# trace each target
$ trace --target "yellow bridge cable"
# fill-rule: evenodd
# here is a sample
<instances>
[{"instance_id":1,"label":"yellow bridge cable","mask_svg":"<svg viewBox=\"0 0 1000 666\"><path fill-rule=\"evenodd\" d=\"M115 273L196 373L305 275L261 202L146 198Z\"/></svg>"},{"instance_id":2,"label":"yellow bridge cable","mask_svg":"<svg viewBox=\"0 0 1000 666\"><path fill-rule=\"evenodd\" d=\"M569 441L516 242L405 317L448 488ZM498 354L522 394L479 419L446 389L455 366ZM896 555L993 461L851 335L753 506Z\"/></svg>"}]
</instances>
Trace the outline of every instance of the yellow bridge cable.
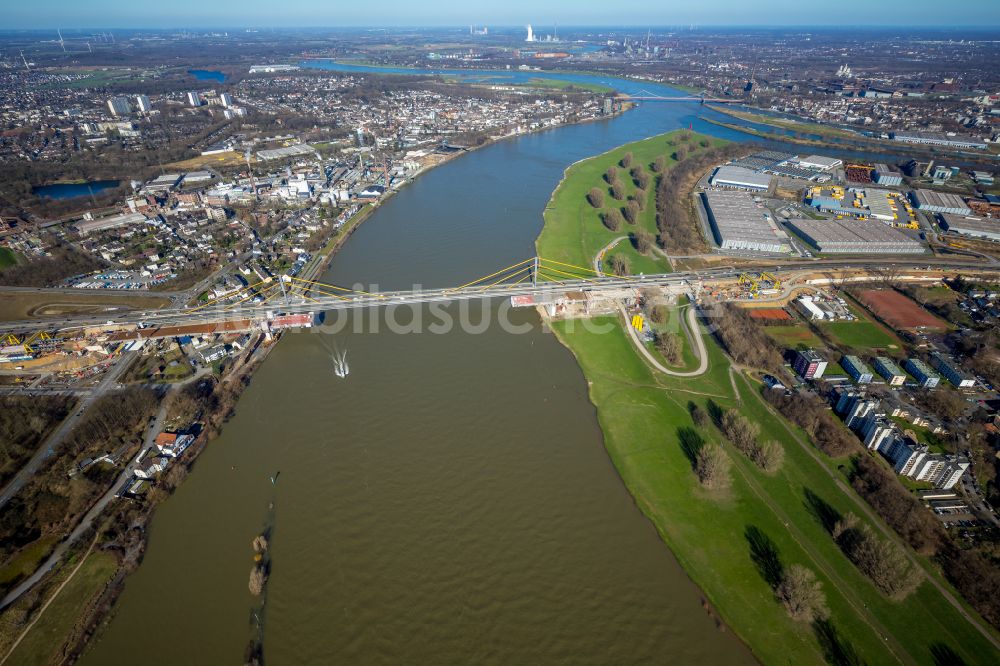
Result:
<instances>
[{"instance_id":1,"label":"yellow bridge cable","mask_svg":"<svg viewBox=\"0 0 1000 666\"><path fill-rule=\"evenodd\" d=\"M288 276L293 280L305 283L313 286L320 285L326 288L349 293L361 294L381 298L385 298L384 294L377 293L373 293L361 290L354 290L327 283L299 278L292 276Z\"/></svg>"},{"instance_id":2,"label":"yellow bridge cable","mask_svg":"<svg viewBox=\"0 0 1000 666\"><path fill-rule=\"evenodd\" d=\"M518 267L530 262L534 262L535 257L533 257L504 268L493 273L482 277L465 284L446 290L447 291L455 291L472 286Z\"/></svg>"},{"instance_id":3,"label":"yellow bridge cable","mask_svg":"<svg viewBox=\"0 0 1000 666\"><path fill-rule=\"evenodd\" d=\"M513 288L527 280L531 278L532 273L529 271L525 276L513 283L508 284L503 287L509 289Z\"/></svg>"},{"instance_id":4,"label":"yellow bridge cable","mask_svg":"<svg viewBox=\"0 0 1000 666\"><path fill-rule=\"evenodd\" d=\"M321 284L326 284L324 283L312 283L309 288L318 292L326 296L337 298L341 300L349 301L353 300L351 298L338 294L327 291L316 285ZM309 283L311 281L303 280L301 281ZM291 279L295 280L298 278L293 278Z\"/></svg>"},{"instance_id":5,"label":"yellow bridge cable","mask_svg":"<svg viewBox=\"0 0 1000 666\"><path fill-rule=\"evenodd\" d=\"M563 266L574 268L578 270L593 274L599 277L602 275L590 268L586 268L550 259L541 259L541 261L553 263ZM630 280L637 279L631 276L610 276L604 275L604 277L611 277Z\"/></svg>"},{"instance_id":6,"label":"yellow bridge cable","mask_svg":"<svg viewBox=\"0 0 1000 666\"><path fill-rule=\"evenodd\" d=\"M311 297L305 293L306 288L300 285L290 285L290 293L300 298L305 299L318 304L321 304L321 302ZM300 293L296 294L295 293L296 288L300 289Z\"/></svg>"},{"instance_id":7,"label":"yellow bridge cable","mask_svg":"<svg viewBox=\"0 0 1000 666\"><path fill-rule=\"evenodd\" d=\"M520 269L512 274L502 276L497 280L479 288L479 291L485 291L485 290L498 285L519 275L522 273L527 272L527 276L530 276L532 269L531 265Z\"/></svg>"},{"instance_id":8,"label":"yellow bridge cable","mask_svg":"<svg viewBox=\"0 0 1000 666\"><path fill-rule=\"evenodd\" d=\"M541 277L545 278L546 281L554 282L565 286L565 282L561 279L548 274L545 271L545 269L540 269L538 273Z\"/></svg>"},{"instance_id":9,"label":"yellow bridge cable","mask_svg":"<svg viewBox=\"0 0 1000 666\"><path fill-rule=\"evenodd\" d=\"M551 272L558 273L571 278L581 280L592 283L597 282L593 278L589 278L585 277L575 274L566 272L556 268L550 267L545 267L545 270Z\"/></svg>"}]
</instances>

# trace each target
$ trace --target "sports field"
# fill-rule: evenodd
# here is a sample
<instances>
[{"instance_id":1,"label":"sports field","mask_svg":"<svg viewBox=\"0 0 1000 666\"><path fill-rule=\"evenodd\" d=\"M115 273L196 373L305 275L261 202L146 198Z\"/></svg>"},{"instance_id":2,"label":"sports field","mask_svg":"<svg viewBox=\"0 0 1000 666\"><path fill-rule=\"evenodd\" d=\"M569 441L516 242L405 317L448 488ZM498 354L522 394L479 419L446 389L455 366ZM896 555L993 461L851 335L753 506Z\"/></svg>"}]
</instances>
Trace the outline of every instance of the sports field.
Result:
<instances>
[{"instance_id":1,"label":"sports field","mask_svg":"<svg viewBox=\"0 0 1000 666\"><path fill-rule=\"evenodd\" d=\"M892 289L867 289L859 291L856 295L860 301L884 322L896 329L915 329L919 328L941 330L948 329L948 324L930 313L908 297Z\"/></svg>"}]
</instances>

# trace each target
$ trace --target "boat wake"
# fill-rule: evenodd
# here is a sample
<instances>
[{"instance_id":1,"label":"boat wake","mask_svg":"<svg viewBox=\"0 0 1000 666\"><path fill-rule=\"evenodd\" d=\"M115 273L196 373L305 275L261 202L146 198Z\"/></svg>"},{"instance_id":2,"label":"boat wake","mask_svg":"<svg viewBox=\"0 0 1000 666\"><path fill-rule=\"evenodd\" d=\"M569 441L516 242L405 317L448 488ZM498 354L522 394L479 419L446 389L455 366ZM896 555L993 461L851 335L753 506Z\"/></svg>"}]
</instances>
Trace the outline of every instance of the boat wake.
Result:
<instances>
[{"instance_id":1,"label":"boat wake","mask_svg":"<svg viewBox=\"0 0 1000 666\"><path fill-rule=\"evenodd\" d=\"M336 350L331 355L334 367L334 374L340 378L345 378L348 376L350 369L347 360L347 350L342 351Z\"/></svg>"}]
</instances>

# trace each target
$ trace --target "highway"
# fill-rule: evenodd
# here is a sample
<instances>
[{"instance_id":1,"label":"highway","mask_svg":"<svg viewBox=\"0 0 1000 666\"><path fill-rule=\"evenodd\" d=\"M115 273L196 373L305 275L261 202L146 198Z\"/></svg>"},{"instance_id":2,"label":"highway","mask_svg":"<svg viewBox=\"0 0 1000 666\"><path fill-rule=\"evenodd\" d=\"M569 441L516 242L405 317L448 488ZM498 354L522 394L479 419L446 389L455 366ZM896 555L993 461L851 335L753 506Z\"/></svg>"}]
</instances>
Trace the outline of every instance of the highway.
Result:
<instances>
[{"instance_id":1,"label":"highway","mask_svg":"<svg viewBox=\"0 0 1000 666\"><path fill-rule=\"evenodd\" d=\"M39 319L0 323L0 333L26 333L43 330L71 331L75 329L117 325L133 325L151 327L214 323L243 319L264 319L276 312L288 314L488 299L500 297L525 296L543 297L560 295L568 291L611 291L632 288L658 287L689 288L698 283L715 280L736 280L740 274L758 267L725 267L721 268L620 278L607 276L546 282L509 284L373 293L344 291L342 295L325 295L276 297L261 303L221 304L195 307L178 307L118 313L113 319L89 314L65 317L57 322ZM981 270L1000 273L1000 266L994 263L962 261L922 256L878 262L872 259L818 260L811 262L793 262L787 265L763 264L759 267L779 277L797 273L848 270L865 270L875 278L894 270L938 270L972 272Z\"/></svg>"}]
</instances>

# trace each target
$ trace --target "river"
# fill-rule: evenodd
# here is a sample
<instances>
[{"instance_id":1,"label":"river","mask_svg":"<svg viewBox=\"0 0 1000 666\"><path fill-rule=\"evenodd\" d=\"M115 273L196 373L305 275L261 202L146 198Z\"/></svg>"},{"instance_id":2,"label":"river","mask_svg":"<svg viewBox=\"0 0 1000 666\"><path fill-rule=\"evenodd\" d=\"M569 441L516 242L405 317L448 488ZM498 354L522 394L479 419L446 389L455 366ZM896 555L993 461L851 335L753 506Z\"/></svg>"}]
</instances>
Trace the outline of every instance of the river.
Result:
<instances>
[{"instance_id":1,"label":"river","mask_svg":"<svg viewBox=\"0 0 1000 666\"><path fill-rule=\"evenodd\" d=\"M269 664L393 663L751 663L748 649L703 610L701 597L625 489L606 453L586 382L572 355L544 330L533 311L515 311L510 318L530 331L516 336L492 324L481 331L398 335L381 323L378 331L288 334L259 370L221 436L210 444L178 491L159 508L151 524L146 559L127 583L110 625L81 661L85 664L239 664L251 629L249 580L251 546L272 496L277 506L265 627L265 658ZM384 204L347 242L323 279L347 285L376 283L384 289L458 284L533 255L543 208L567 165L615 146L695 122L698 104L648 104L613 120L576 125L504 141L454 160L420 177ZM334 342L348 351L352 374L344 381L334 376L329 356ZM495 317L502 304L472 307L474 324L483 312ZM695 127L723 135L720 127Z\"/></svg>"}]
</instances>

